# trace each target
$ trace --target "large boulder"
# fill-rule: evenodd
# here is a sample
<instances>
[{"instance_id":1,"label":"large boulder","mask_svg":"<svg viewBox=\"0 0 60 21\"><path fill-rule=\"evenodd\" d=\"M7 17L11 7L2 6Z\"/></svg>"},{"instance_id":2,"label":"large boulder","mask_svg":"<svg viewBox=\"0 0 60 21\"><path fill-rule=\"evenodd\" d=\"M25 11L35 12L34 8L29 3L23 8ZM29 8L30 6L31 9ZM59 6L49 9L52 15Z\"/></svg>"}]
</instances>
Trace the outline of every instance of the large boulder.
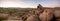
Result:
<instances>
[{"instance_id":1,"label":"large boulder","mask_svg":"<svg viewBox=\"0 0 60 21\"><path fill-rule=\"evenodd\" d=\"M53 16L53 10L49 9L45 9L43 13L42 14L41 13L39 17L41 21L51 21L51 20Z\"/></svg>"},{"instance_id":2,"label":"large boulder","mask_svg":"<svg viewBox=\"0 0 60 21\"><path fill-rule=\"evenodd\" d=\"M27 20L28 21L39 21L38 17L36 15L32 15L28 17Z\"/></svg>"}]
</instances>

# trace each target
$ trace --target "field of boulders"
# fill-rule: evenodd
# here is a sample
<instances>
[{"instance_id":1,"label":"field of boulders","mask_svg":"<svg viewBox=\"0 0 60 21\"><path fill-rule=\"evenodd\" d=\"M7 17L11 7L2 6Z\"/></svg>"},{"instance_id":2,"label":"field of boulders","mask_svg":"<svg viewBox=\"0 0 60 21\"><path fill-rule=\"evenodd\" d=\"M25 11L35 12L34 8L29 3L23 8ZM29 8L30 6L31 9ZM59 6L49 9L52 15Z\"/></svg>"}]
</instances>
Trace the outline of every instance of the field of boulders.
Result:
<instances>
[{"instance_id":1,"label":"field of boulders","mask_svg":"<svg viewBox=\"0 0 60 21\"><path fill-rule=\"evenodd\" d=\"M14 20L25 21L26 16L27 18L27 13L30 12L28 11L33 9L31 8L0 8L0 21L8 20L8 21L12 20L13 21Z\"/></svg>"}]
</instances>

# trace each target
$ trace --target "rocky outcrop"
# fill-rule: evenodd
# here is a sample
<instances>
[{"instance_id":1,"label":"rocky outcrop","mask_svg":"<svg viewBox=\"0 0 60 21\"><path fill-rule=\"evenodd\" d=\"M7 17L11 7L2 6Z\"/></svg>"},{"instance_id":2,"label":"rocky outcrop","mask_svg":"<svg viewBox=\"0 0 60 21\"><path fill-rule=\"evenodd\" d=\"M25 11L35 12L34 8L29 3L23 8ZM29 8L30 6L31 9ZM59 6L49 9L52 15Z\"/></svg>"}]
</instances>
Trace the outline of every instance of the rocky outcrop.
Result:
<instances>
[{"instance_id":1,"label":"rocky outcrop","mask_svg":"<svg viewBox=\"0 0 60 21\"><path fill-rule=\"evenodd\" d=\"M42 12L43 13L44 10L42 6L39 4L37 7L37 9L33 9L28 12L29 16L30 15L27 19L27 21L40 21L39 16Z\"/></svg>"},{"instance_id":2,"label":"rocky outcrop","mask_svg":"<svg viewBox=\"0 0 60 21\"><path fill-rule=\"evenodd\" d=\"M19 8L21 9L17 9L13 8L15 9L5 8L1 8L0 11L0 19L2 20L6 20L11 21L9 20L16 21L52 21L50 20L55 21L53 20L58 21L60 21L60 8L50 8L44 7L39 4L37 7L38 8L26 9L25 8L23 9Z\"/></svg>"}]
</instances>

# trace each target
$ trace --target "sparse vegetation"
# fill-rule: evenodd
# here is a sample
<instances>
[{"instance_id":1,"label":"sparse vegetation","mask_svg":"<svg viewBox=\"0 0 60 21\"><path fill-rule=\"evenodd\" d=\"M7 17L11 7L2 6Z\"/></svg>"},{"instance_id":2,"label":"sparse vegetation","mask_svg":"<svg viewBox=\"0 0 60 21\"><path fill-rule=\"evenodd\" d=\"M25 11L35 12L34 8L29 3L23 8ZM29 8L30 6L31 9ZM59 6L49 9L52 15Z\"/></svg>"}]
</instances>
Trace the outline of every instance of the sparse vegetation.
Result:
<instances>
[{"instance_id":1,"label":"sparse vegetation","mask_svg":"<svg viewBox=\"0 0 60 21\"><path fill-rule=\"evenodd\" d=\"M13 16L24 17L22 16L26 14L26 12L27 12L32 9L30 8L18 8L20 9L16 8L18 9L12 8L14 9L8 8L0 8L0 20L4 20L8 19L8 17ZM6 13L7 14L10 16L7 17ZM4 14L4 15L3 16L3 14Z\"/></svg>"}]
</instances>

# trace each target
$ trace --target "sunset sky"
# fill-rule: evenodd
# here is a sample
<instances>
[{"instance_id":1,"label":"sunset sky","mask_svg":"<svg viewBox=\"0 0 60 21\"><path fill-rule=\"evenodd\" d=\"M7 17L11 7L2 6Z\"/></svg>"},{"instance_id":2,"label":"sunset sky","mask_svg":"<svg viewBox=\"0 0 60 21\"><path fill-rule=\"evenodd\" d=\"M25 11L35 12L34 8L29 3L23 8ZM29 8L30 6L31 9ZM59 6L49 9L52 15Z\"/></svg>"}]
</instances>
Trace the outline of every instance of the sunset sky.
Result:
<instances>
[{"instance_id":1,"label":"sunset sky","mask_svg":"<svg viewBox=\"0 0 60 21\"><path fill-rule=\"evenodd\" d=\"M0 0L0 7L7 7L5 8L9 7L13 7L24 8L36 8L37 5L40 4L44 7L60 7L60 0Z\"/></svg>"}]
</instances>

